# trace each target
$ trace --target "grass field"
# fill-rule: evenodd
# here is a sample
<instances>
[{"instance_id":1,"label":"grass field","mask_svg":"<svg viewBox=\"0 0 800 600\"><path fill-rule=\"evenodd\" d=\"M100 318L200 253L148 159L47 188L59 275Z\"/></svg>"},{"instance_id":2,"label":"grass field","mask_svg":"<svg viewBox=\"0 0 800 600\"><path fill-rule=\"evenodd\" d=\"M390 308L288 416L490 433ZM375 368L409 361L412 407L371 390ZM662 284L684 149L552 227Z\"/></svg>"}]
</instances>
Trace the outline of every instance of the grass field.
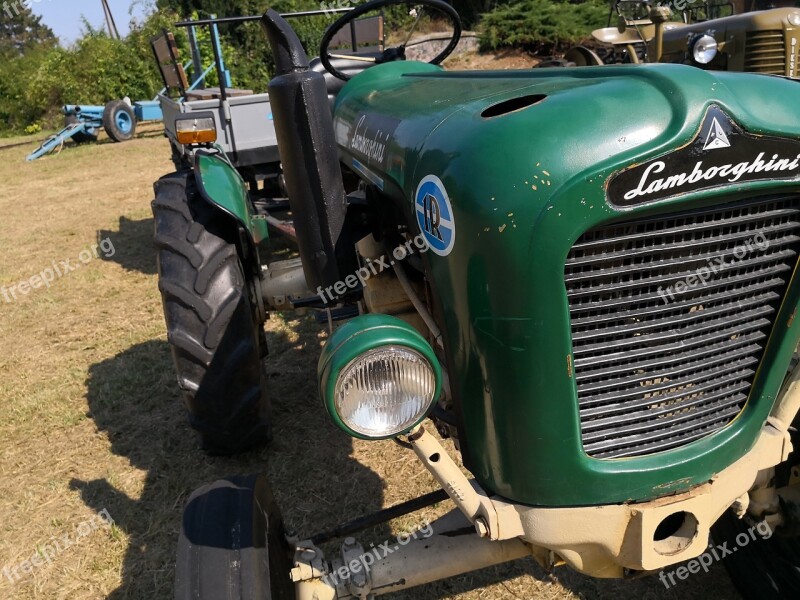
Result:
<instances>
[{"instance_id":1,"label":"grass field","mask_svg":"<svg viewBox=\"0 0 800 600\"><path fill-rule=\"evenodd\" d=\"M186 423L171 364L156 281L150 206L153 181L170 170L168 144L155 131L129 143L68 147L59 155L25 164L29 146L0 150L0 435L0 543L1 599L171 598L175 548L182 506L193 489L223 475L266 471L288 524L306 535L434 489L434 482L409 452L390 442L354 442L328 422L315 391L315 361L327 335L311 318L273 317L268 324L270 390L275 408L276 439L270 450L235 458L208 458L199 452L196 438ZM656 577L627 582L593 580L562 568L549 575L528 559L393 596L412 599L491 599L608 598L612 599L737 598L721 565L714 565L709 574L696 574L667 591ZM401 531L452 508L447 503L391 524L393 531ZM17 284L56 267L63 273L46 286L22 292ZM384 541L393 533L386 526L366 532L367 540ZM104 508L115 524L86 523ZM51 549L59 539L64 546L53 557Z\"/></svg>"}]
</instances>

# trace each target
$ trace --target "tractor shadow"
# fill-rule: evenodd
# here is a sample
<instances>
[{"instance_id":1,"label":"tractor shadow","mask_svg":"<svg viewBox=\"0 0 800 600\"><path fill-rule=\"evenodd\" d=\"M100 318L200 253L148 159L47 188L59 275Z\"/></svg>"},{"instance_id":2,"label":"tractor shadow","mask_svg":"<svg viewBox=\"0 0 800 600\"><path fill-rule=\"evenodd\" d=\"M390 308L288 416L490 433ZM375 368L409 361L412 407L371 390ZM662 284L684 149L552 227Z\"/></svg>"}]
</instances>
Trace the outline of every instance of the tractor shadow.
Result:
<instances>
[{"instance_id":1,"label":"tractor shadow","mask_svg":"<svg viewBox=\"0 0 800 600\"><path fill-rule=\"evenodd\" d=\"M274 440L270 448L232 457L208 457L201 452L196 436L188 426L175 379L168 343L159 339L141 343L90 367L86 383L90 415L99 431L108 437L113 453L126 459L132 467L146 472L140 494L134 498L119 490L114 476L90 481L73 479L70 486L79 491L85 504L96 512L106 508L126 538L127 548L121 569L122 584L107 597L113 600L171 598L173 593L175 558L183 507L194 489L228 475L266 472L287 526L305 537L383 508L383 481L380 475L353 458L353 441L331 424L316 395L316 364L324 334L312 318L294 319L272 324L267 334L270 351L266 364L273 407ZM664 589L656 577L630 582L595 580L562 568L549 575L530 559L523 559L388 596L391 600L438 600L496 584L506 587L509 598L554 597L555 581L580 598L672 598L675 592ZM730 590L719 566L707 575L699 574L680 585L685 598L702 598L706 588ZM358 536L363 539L388 540L393 536L387 526L378 526ZM328 557L334 556L335 543L324 547Z\"/></svg>"},{"instance_id":2,"label":"tractor shadow","mask_svg":"<svg viewBox=\"0 0 800 600\"><path fill-rule=\"evenodd\" d=\"M157 273L156 252L153 245L154 219L133 220L123 216L119 216L119 228L115 231L98 230L97 235L97 242L99 246L103 241L108 240L113 244L114 254L107 259L116 262L125 269L150 275Z\"/></svg>"},{"instance_id":3,"label":"tractor shadow","mask_svg":"<svg viewBox=\"0 0 800 600\"><path fill-rule=\"evenodd\" d=\"M352 440L333 426L324 411L320 409L316 388L316 363L320 345L319 328L310 318L291 322L291 327L267 333L271 355L265 358L273 407L274 440L269 448L233 457L209 457L202 453L197 437L188 425L176 382L168 344L158 339L135 345L114 357L91 366L87 379L89 414L99 431L108 436L112 452L129 460L130 465L147 473L139 497L131 498L116 487L113 476L89 482L74 478L71 484L89 507L108 510L118 527L127 537L127 551L121 568L122 584L107 597L117 600L132 598L171 598L173 593L175 557L183 507L194 489L228 475L266 472L287 526L305 537L381 508L383 496L380 476L351 458Z\"/></svg>"}]
</instances>

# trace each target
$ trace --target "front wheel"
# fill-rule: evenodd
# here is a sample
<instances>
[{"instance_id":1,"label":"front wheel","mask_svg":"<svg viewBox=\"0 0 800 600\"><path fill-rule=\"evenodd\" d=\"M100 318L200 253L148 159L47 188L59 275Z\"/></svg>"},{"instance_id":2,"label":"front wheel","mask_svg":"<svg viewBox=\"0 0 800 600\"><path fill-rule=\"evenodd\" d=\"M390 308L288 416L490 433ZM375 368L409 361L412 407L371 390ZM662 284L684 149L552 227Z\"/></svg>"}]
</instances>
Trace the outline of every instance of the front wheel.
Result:
<instances>
[{"instance_id":1,"label":"front wheel","mask_svg":"<svg viewBox=\"0 0 800 600\"><path fill-rule=\"evenodd\" d=\"M260 475L227 478L198 489L190 498L184 512L177 553L175 589L175 600L292 600L296 597L290 577L291 550L285 538L282 519L265 477Z\"/></svg>"},{"instance_id":2,"label":"front wheel","mask_svg":"<svg viewBox=\"0 0 800 600\"><path fill-rule=\"evenodd\" d=\"M800 538L796 536L788 537L781 536L779 531L773 532L767 528L766 521L751 525L743 519L739 519L728 510L712 528L712 534L715 544L725 544L732 553L723 559L725 566L734 585L745 600L797 600L800 596Z\"/></svg>"},{"instance_id":3,"label":"front wheel","mask_svg":"<svg viewBox=\"0 0 800 600\"><path fill-rule=\"evenodd\" d=\"M730 552L723 561L734 585L745 600L797 600L800 596L800 536L796 510L792 510L788 502L780 499L787 521L773 532L765 521L751 523L746 518L738 519L731 511L727 511L712 527L712 536L716 544L726 544ZM800 437L795 430L792 434L792 442L795 449L791 452L787 461L776 467L774 482L777 488L800 485L800 453L797 449L800 445Z\"/></svg>"},{"instance_id":4,"label":"front wheel","mask_svg":"<svg viewBox=\"0 0 800 600\"><path fill-rule=\"evenodd\" d=\"M228 223L197 192L193 171L184 171L163 177L155 185L156 197L152 204L155 221L155 244L158 251L158 274L168 335L180 387L184 391L191 426L200 433L204 449L211 454L231 454L265 444L270 438L269 408L261 359L266 352L263 331L254 311L250 290Z\"/></svg>"}]
</instances>

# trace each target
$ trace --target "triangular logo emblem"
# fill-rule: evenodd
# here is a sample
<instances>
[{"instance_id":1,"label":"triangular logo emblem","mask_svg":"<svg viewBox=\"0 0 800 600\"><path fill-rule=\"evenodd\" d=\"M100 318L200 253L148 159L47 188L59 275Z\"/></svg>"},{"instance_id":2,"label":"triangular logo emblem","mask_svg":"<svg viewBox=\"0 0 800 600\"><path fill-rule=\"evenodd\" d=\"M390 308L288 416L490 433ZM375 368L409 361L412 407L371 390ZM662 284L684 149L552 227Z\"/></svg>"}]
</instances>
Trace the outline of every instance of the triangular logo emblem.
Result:
<instances>
[{"instance_id":1,"label":"triangular logo emblem","mask_svg":"<svg viewBox=\"0 0 800 600\"><path fill-rule=\"evenodd\" d=\"M731 145L725 132L716 117L714 118L704 145L703 150L707 150L723 148L729 148Z\"/></svg>"}]
</instances>

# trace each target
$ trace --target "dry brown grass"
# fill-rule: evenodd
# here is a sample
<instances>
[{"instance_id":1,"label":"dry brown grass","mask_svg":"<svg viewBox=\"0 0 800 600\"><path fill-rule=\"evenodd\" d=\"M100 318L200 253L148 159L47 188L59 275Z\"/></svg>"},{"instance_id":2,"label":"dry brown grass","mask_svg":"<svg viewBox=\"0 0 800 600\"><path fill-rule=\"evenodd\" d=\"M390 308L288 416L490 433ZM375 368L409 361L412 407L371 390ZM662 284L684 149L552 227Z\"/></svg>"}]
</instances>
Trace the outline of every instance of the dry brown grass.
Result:
<instances>
[{"instance_id":1,"label":"dry brown grass","mask_svg":"<svg viewBox=\"0 0 800 600\"><path fill-rule=\"evenodd\" d=\"M50 538L73 532L75 527L105 507L117 523L113 529L100 529L14 585L0 574L0 599L170 598L172 589L174 554L182 505L195 487L227 474L266 471L289 525L307 534L434 489L433 481L409 453L390 442L354 442L329 424L315 393L315 362L325 335L310 318L274 318L267 324L271 354L267 360L275 409L276 439L270 450L237 458L203 457L185 421L172 370L156 283L150 207L152 181L171 169L167 142L156 134L125 144L104 144L66 149L61 155L27 164L22 161L29 148L16 148L0 153L0 285L10 286L46 268L54 260L75 259L83 248L109 236L117 252L108 260L95 260L44 289L37 290L13 303L0 302L0 568L19 564ZM596 581L561 568L550 577L530 560L523 560L394 596L398 598L453 599L608 598L736 598L720 564L668 591L654 578L630 582ZM395 531L441 513L449 507L440 506L392 524ZM389 526L366 533L374 541L388 539Z\"/></svg>"}]
</instances>

